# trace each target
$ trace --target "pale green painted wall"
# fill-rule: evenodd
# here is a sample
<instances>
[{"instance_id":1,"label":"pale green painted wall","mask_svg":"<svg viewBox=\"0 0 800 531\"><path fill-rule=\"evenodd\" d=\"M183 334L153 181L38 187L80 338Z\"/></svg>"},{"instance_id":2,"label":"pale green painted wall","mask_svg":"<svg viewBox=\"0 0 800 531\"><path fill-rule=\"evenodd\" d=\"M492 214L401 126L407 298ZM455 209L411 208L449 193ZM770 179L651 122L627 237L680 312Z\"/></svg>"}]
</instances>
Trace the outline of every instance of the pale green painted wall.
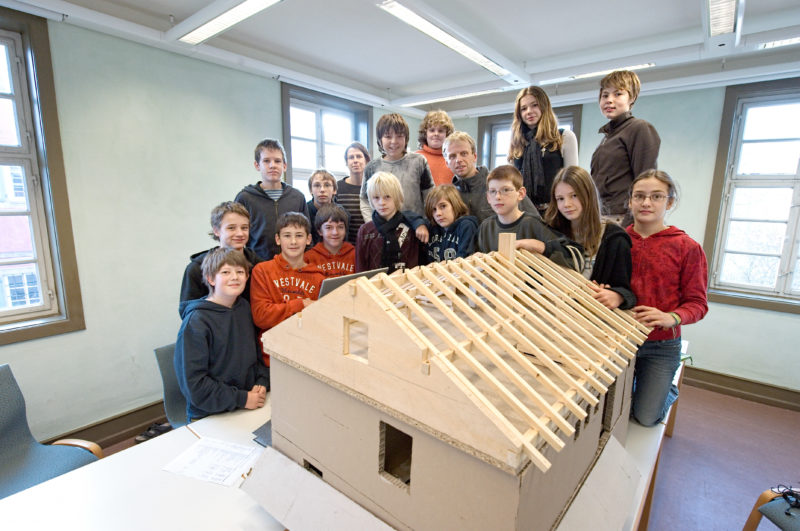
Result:
<instances>
[{"instance_id":1,"label":"pale green painted wall","mask_svg":"<svg viewBox=\"0 0 800 531\"><path fill-rule=\"evenodd\" d=\"M211 247L207 217L212 206L235 195L242 186L257 180L251 157L255 141L268 136L281 137L280 87L277 82L58 23L49 24L66 172L87 330L0 348L0 363L11 363L26 397L33 434L40 438L54 436L157 401L162 394L152 348L174 341L178 327L177 300L181 275L190 254ZM791 356L800 340L800 317L715 304L706 320L684 329L698 367L800 390L800 375ZM663 141L660 166L673 174L682 187L684 200L670 220L700 240L704 230L724 89L713 89L642 98L634 108L637 115L656 124ZM581 162L586 166L600 137L595 132L604 122L594 103L584 105ZM456 127L477 136L477 119L456 120ZM408 118L412 133L421 120ZM383 112L375 109L375 122Z\"/></svg>"},{"instance_id":2,"label":"pale green painted wall","mask_svg":"<svg viewBox=\"0 0 800 531\"><path fill-rule=\"evenodd\" d=\"M59 117L86 326L85 331L7 346L0 349L0 363L10 363L25 395L33 434L44 439L161 399L161 386L152 348L174 342L180 322L177 307L181 276L190 254L212 247L213 241L208 237L210 208L224 200L231 200L244 185L259 180L252 161L253 148L260 138L281 135L280 89L277 82L59 23L49 23Z\"/></svg>"}]
</instances>

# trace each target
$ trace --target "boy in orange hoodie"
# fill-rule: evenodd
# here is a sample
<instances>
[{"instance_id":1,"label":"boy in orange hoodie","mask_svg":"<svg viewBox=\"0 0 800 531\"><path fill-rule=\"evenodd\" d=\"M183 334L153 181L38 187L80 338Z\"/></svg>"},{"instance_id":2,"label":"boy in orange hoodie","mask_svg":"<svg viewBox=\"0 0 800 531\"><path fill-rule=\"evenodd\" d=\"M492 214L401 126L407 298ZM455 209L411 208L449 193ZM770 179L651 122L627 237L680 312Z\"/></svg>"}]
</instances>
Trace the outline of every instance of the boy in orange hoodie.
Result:
<instances>
[{"instance_id":1,"label":"boy in orange hoodie","mask_svg":"<svg viewBox=\"0 0 800 531\"><path fill-rule=\"evenodd\" d=\"M315 215L314 228L322 240L305 254L304 259L308 264L315 265L325 277L333 277L351 274L355 272L355 247L345 240L348 233L348 215L344 208L336 204L329 204L321 206Z\"/></svg>"},{"instance_id":2,"label":"boy in orange hoodie","mask_svg":"<svg viewBox=\"0 0 800 531\"><path fill-rule=\"evenodd\" d=\"M305 249L311 242L310 224L306 216L298 212L286 212L277 219L275 240L282 251L271 260L259 263L252 271L251 280L251 306L254 323L262 332L271 328L292 315L300 311L318 298L320 286L324 277L314 265L307 264L304 259ZM269 367L269 356L264 354L265 363Z\"/></svg>"}]
</instances>

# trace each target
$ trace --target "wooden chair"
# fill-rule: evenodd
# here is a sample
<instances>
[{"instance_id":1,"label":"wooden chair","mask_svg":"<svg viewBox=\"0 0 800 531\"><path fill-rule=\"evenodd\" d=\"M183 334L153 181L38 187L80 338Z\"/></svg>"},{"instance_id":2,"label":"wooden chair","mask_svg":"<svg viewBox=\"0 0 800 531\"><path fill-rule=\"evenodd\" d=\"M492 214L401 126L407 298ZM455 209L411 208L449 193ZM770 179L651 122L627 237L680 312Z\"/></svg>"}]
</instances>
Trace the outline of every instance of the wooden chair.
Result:
<instances>
[{"instance_id":1,"label":"wooden chair","mask_svg":"<svg viewBox=\"0 0 800 531\"><path fill-rule=\"evenodd\" d=\"M782 495L772 489L768 489L761 493L757 499L749 516L743 527L743 531L755 531L759 526L762 516L765 516L780 529L786 531L797 531L800 527L800 509L794 508L790 509L788 504L785 500L781 500ZM773 506L773 504L778 504L778 506Z\"/></svg>"},{"instance_id":2,"label":"wooden chair","mask_svg":"<svg viewBox=\"0 0 800 531\"><path fill-rule=\"evenodd\" d=\"M6 497L45 481L95 461L103 456L101 448L96 443L75 439L65 439L57 441L50 445L44 445L35 440L28 425L24 398L9 365L0 365L0 498Z\"/></svg>"}]
</instances>

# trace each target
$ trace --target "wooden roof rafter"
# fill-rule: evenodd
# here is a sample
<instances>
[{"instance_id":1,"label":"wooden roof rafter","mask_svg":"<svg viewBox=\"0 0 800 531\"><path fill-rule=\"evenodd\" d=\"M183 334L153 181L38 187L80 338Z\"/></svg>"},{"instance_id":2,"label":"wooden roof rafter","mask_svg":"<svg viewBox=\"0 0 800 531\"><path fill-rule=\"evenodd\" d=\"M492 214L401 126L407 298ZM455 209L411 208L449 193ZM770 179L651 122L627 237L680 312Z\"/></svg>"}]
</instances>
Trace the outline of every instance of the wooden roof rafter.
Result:
<instances>
[{"instance_id":1,"label":"wooden roof rafter","mask_svg":"<svg viewBox=\"0 0 800 531\"><path fill-rule=\"evenodd\" d=\"M523 251L513 251L510 260L498 253L478 254L469 257L358 281L402 327L412 333L426 350L421 361L424 373L435 365L541 470L546 471L551 465L539 449L542 443L558 451L565 446L562 438L574 434L573 422L586 418L587 412L578 400L593 407L635 353L636 344L644 340L646 330L626 312L611 312L595 301L585 279L553 264L542 257Z\"/></svg>"}]
</instances>

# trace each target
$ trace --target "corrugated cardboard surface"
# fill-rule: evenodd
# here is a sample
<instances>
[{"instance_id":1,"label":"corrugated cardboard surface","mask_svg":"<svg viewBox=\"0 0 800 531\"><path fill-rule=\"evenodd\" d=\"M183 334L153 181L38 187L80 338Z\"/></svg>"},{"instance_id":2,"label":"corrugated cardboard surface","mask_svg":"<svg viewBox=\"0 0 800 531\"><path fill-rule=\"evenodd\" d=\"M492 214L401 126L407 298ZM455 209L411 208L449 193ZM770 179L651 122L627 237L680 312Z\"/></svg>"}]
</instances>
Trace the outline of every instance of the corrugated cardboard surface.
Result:
<instances>
[{"instance_id":1,"label":"corrugated cardboard surface","mask_svg":"<svg viewBox=\"0 0 800 531\"><path fill-rule=\"evenodd\" d=\"M307 461L322 472L324 480L391 525L400 528L419 529L547 529L552 526L594 458L602 426L602 402L581 425L577 439L571 438L561 453L546 448L554 466L544 474L530 464L520 475L509 474L330 386L280 361L272 359L272 381L273 441L276 448L301 464ZM411 485L403 486L386 479L380 474L380 422L385 422L412 437Z\"/></svg>"},{"instance_id":2,"label":"corrugated cardboard surface","mask_svg":"<svg viewBox=\"0 0 800 531\"><path fill-rule=\"evenodd\" d=\"M618 376L615 385L618 385L622 392L617 392L616 394L620 402L620 410L612 426L608 428L604 425L604 431L609 431L623 446L626 440L630 416L635 366L635 360L632 360L624 372Z\"/></svg>"}]
</instances>

